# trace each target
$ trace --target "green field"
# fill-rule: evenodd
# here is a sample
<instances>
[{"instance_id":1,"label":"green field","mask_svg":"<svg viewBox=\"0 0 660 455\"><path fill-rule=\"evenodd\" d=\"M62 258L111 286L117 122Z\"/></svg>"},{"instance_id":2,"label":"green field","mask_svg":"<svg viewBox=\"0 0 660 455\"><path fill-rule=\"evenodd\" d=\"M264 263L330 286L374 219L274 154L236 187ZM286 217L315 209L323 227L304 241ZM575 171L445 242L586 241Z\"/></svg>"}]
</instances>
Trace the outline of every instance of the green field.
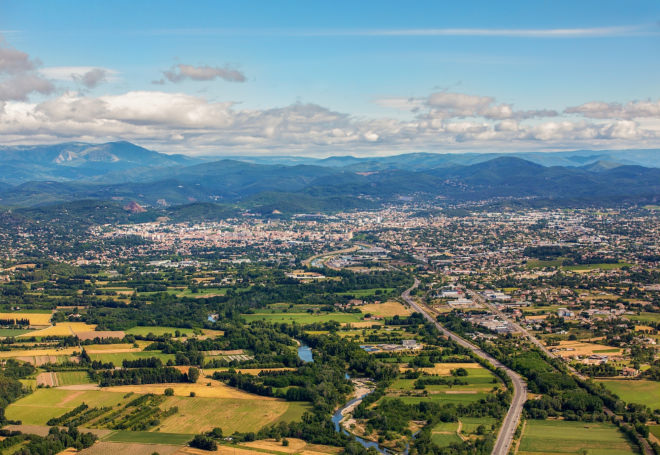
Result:
<instances>
[{"instance_id":1,"label":"green field","mask_svg":"<svg viewBox=\"0 0 660 455\"><path fill-rule=\"evenodd\" d=\"M254 400L228 398L178 397L170 397L160 407L164 409L174 406L178 406L179 412L165 419L158 428L160 432L173 432L195 434L212 429L219 426L228 434L238 431L242 432L257 431L266 425L283 421L287 422L300 420L303 413L309 409L309 405L305 403L291 402L280 400L266 400L256 395Z\"/></svg>"},{"instance_id":2,"label":"green field","mask_svg":"<svg viewBox=\"0 0 660 455\"><path fill-rule=\"evenodd\" d=\"M492 428L495 428L498 424L497 419L490 417L461 417L460 420L462 423L462 434L476 434L477 428L482 425L485 427L488 433L492 433Z\"/></svg>"},{"instance_id":3,"label":"green field","mask_svg":"<svg viewBox=\"0 0 660 455\"><path fill-rule=\"evenodd\" d=\"M88 384L92 382L88 375L87 371L66 371L62 372L58 372L56 373L59 386L71 385L80 384Z\"/></svg>"},{"instance_id":4,"label":"green field","mask_svg":"<svg viewBox=\"0 0 660 455\"><path fill-rule=\"evenodd\" d=\"M153 357L159 358L164 363L171 359L174 360L175 356L174 354L165 354L159 351L145 351L141 352L112 353L96 354L90 354L90 358L94 361L111 362L116 366L121 366L123 360L134 360Z\"/></svg>"},{"instance_id":5,"label":"green field","mask_svg":"<svg viewBox=\"0 0 660 455\"><path fill-rule=\"evenodd\" d=\"M420 396L421 397L411 396L404 396L398 397L406 404L417 404L421 402L429 402L427 401L440 402L446 404L452 403L457 405L460 404L466 404L475 402L481 399L485 399L488 395L488 393L464 393L454 394L439 393L435 394L430 394L426 397Z\"/></svg>"},{"instance_id":6,"label":"green field","mask_svg":"<svg viewBox=\"0 0 660 455\"><path fill-rule=\"evenodd\" d=\"M318 314L300 313L256 313L254 314L244 314L243 317L248 323L257 320L265 320L270 322L283 323L291 323L304 324L319 323L331 321L335 321L341 323L351 323L361 321L363 316L361 313L322 313Z\"/></svg>"},{"instance_id":7,"label":"green field","mask_svg":"<svg viewBox=\"0 0 660 455\"><path fill-rule=\"evenodd\" d=\"M190 434L163 433L157 432L135 431L116 431L103 438L104 441L113 442L139 443L150 444L159 444L182 445L187 443L192 439Z\"/></svg>"},{"instance_id":8,"label":"green field","mask_svg":"<svg viewBox=\"0 0 660 455\"><path fill-rule=\"evenodd\" d=\"M169 333L174 336L176 330L178 330L184 334L192 334L194 329L176 328L172 327L154 326L137 326L129 329L124 332L128 335L146 336L150 333L157 336L161 336Z\"/></svg>"},{"instance_id":9,"label":"green field","mask_svg":"<svg viewBox=\"0 0 660 455\"><path fill-rule=\"evenodd\" d=\"M25 329L18 329L0 328L0 337L14 337L27 333L31 332L33 330Z\"/></svg>"},{"instance_id":10,"label":"green field","mask_svg":"<svg viewBox=\"0 0 660 455\"><path fill-rule=\"evenodd\" d=\"M565 260L562 258L551 260L545 260L531 259L526 262L525 267L529 269L538 268L553 267L557 267L561 266L564 261Z\"/></svg>"},{"instance_id":11,"label":"green field","mask_svg":"<svg viewBox=\"0 0 660 455\"><path fill-rule=\"evenodd\" d=\"M75 391L51 388L38 389L8 406L5 413L8 419L19 420L24 424L35 425L45 425L50 418L57 417L73 409L84 402L91 407L114 406L123 401L125 394L100 391Z\"/></svg>"},{"instance_id":12,"label":"green field","mask_svg":"<svg viewBox=\"0 0 660 455\"><path fill-rule=\"evenodd\" d=\"M629 267L633 264L625 263L601 263L597 264L585 264L569 266L563 266L562 269L572 271L595 270L613 270L618 269L624 267Z\"/></svg>"},{"instance_id":13,"label":"green field","mask_svg":"<svg viewBox=\"0 0 660 455\"><path fill-rule=\"evenodd\" d=\"M166 443L161 440L145 441L149 434L154 436L165 434L188 435L188 441L191 435L210 430L220 425L226 433L256 431L267 425L283 421L288 422L301 420L302 415L311 407L306 403L269 399L255 395L252 399L189 397L169 397L160 405L161 409L168 409L175 406L179 408L177 413L165 419L154 429L155 433L137 434L133 436L120 432L109 440L127 442L155 442ZM79 390L66 390L55 388L41 388L11 404L6 410L6 418L13 420L18 420L27 425L45 425L49 419L60 416L83 403L91 407L115 407L119 404L125 404L136 397L132 394L94 390L87 391ZM133 437L139 439L126 439Z\"/></svg>"},{"instance_id":14,"label":"green field","mask_svg":"<svg viewBox=\"0 0 660 455\"><path fill-rule=\"evenodd\" d=\"M625 317L633 321L646 322L660 322L660 313L655 313L643 312L638 315L626 315Z\"/></svg>"},{"instance_id":15,"label":"green field","mask_svg":"<svg viewBox=\"0 0 660 455\"><path fill-rule=\"evenodd\" d=\"M650 425L649 427L650 433L654 435L656 438L660 439L660 425Z\"/></svg>"},{"instance_id":16,"label":"green field","mask_svg":"<svg viewBox=\"0 0 660 455\"><path fill-rule=\"evenodd\" d=\"M660 386L658 382L646 380L602 380L597 382L602 383L611 391L624 401L630 403L636 403L645 405L652 409L660 409Z\"/></svg>"},{"instance_id":17,"label":"green field","mask_svg":"<svg viewBox=\"0 0 660 455\"><path fill-rule=\"evenodd\" d=\"M439 447L447 447L453 443L459 443L462 441L456 433L450 433L442 432L444 433L431 432L431 441Z\"/></svg>"},{"instance_id":18,"label":"green field","mask_svg":"<svg viewBox=\"0 0 660 455\"><path fill-rule=\"evenodd\" d=\"M520 443L518 455L533 455L563 453L577 454L582 450L591 455L627 455L635 452L633 448L615 426L609 423L590 423L580 422L528 420Z\"/></svg>"}]
</instances>

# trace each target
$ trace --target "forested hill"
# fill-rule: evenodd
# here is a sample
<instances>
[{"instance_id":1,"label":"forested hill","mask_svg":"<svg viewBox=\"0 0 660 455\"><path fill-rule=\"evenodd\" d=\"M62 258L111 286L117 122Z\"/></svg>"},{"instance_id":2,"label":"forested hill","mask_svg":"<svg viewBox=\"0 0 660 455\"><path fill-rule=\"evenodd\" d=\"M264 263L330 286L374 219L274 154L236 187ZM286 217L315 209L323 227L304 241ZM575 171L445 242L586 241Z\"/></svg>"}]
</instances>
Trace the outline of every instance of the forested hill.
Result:
<instances>
[{"instance_id":1,"label":"forested hill","mask_svg":"<svg viewBox=\"0 0 660 455\"><path fill-rule=\"evenodd\" d=\"M359 208L371 208L402 201L425 201L439 199L450 202L504 198L521 198L552 201L557 204L633 203L654 204L660 200L660 168L618 164L610 161L599 161L580 166L547 166L513 156L502 156L470 164L444 164L428 154L403 155L381 159L380 166L371 166L369 171L359 170L367 163L356 158L338 157L334 159L315 160L313 164L263 164L227 159L210 162L192 161L188 158L164 155L122 142L92 149L78 145L35 155L43 161L55 160L75 173L88 172L95 178L55 179L42 180L37 172L29 182L0 182L0 206L10 208L37 207L83 200L112 201L121 207L134 202L144 207L172 210L172 206L206 204L192 211L228 212L247 210L262 213L289 213L328 212ZM3 170L7 169L7 155L15 158L11 165L17 167L17 153L1 150ZM103 168L124 169L120 174L107 173L100 177L94 173ZM118 175L110 182L104 181L111 175ZM404 156L412 160L407 165Z\"/></svg>"}]
</instances>

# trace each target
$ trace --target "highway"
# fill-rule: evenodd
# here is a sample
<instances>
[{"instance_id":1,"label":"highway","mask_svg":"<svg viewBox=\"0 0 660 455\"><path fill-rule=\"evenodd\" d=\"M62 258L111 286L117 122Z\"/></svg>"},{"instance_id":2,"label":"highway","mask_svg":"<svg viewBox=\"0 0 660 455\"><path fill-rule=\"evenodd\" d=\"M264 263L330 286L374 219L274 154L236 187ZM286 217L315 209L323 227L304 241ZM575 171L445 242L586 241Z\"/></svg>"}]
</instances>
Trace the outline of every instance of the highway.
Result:
<instances>
[{"instance_id":1,"label":"highway","mask_svg":"<svg viewBox=\"0 0 660 455\"><path fill-rule=\"evenodd\" d=\"M510 407L500 429L491 455L505 455L509 452L513 439L515 431L519 423L523 407L527 397L527 391L526 384L520 375L516 373L475 345L446 329L433 318L425 307L417 303L411 298L410 293L413 289L417 288L420 282L416 277L413 286L402 293L401 297L416 311L422 314L428 320L435 325L440 332L451 339L458 344L470 350L479 357L486 360L496 367L504 370L512 382L514 391Z\"/></svg>"}]
</instances>

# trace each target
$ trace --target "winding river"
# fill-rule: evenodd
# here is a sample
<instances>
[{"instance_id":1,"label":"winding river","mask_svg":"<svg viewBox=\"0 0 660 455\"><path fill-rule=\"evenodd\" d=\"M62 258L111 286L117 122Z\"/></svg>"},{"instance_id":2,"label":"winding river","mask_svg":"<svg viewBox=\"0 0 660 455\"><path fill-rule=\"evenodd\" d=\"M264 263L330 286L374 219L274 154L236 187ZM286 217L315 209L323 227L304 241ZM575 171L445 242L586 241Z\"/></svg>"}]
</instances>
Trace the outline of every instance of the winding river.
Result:
<instances>
[{"instance_id":1,"label":"winding river","mask_svg":"<svg viewBox=\"0 0 660 455\"><path fill-rule=\"evenodd\" d=\"M335 430L353 438L365 448L375 448L380 454L387 455L391 455L399 453L383 447L382 447L376 442L364 439L349 432L346 429L342 428L340 422L344 417L343 413L346 409L351 407L358 403L371 392L353 399L348 402L341 408L334 413L332 420ZM303 362L313 362L313 354L310 347L302 343L301 342L297 350L298 356ZM408 455L409 449L409 445L407 445L404 452L401 453L404 455ZM346 374L346 379L350 379L350 375Z\"/></svg>"}]
</instances>

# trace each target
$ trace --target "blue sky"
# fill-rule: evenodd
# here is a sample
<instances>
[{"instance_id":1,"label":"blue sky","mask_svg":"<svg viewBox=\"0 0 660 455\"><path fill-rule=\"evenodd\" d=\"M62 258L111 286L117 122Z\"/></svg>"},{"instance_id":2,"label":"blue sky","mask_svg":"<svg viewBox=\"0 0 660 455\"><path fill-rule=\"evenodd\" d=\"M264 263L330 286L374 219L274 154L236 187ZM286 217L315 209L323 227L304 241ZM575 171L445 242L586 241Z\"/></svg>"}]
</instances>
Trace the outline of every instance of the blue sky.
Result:
<instances>
[{"instance_id":1,"label":"blue sky","mask_svg":"<svg viewBox=\"0 0 660 455\"><path fill-rule=\"evenodd\" d=\"M376 154L421 151L557 150L571 148L656 148L660 142L660 2L610 1L461 2L307 2L182 2L0 1L0 32L4 40L0 51L20 62L20 73L0 58L0 142L9 144L79 140L98 141L126 139L161 150L189 153Z\"/></svg>"}]
</instances>

